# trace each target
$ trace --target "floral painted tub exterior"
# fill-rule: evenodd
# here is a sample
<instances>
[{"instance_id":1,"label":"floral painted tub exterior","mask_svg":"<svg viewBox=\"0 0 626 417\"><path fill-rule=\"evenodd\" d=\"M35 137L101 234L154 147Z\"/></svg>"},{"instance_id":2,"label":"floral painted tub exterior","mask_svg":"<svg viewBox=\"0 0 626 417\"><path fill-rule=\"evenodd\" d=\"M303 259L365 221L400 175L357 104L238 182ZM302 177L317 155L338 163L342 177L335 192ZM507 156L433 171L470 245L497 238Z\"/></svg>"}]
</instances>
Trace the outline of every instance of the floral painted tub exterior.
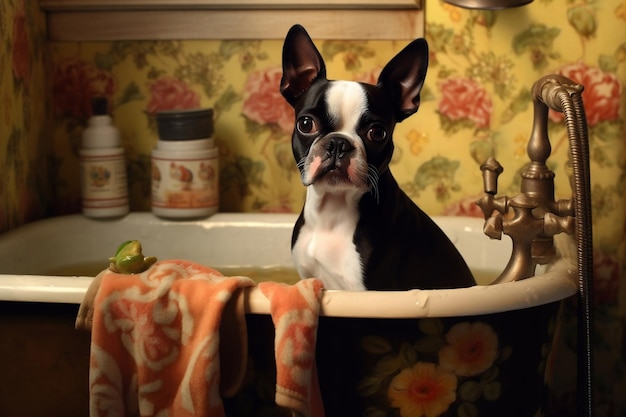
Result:
<instances>
[{"instance_id":1,"label":"floral painted tub exterior","mask_svg":"<svg viewBox=\"0 0 626 417\"><path fill-rule=\"evenodd\" d=\"M397 292L365 292L325 291L321 301L316 358L326 416L468 417L509 415L533 417L543 415L549 390L550 364L554 359L553 338L559 327L560 302L576 293L573 264L565 258L538 276L514 283L449 290L416 290ZM215 267L278 265L290 265L289 240L295 215L234 215L218 214L206 220L194 222L166 222L146 213L135 213L116 221L95 221L76 216L44 221L0 236L0 328L0 369L0 415L39 416L44 411L51 415L87 415L89 334L73 331L73 321L91 276L52 276L36 275L69 263L103 261L123 240L139 238L144 245L144 253L164 259L185 258ZM234 397L224 399L228 417L289 415L288 411L275 407L274 327L269 312L269 301L253 286L247 293L248 371L242 387ZM473 268L500 272L508 260L511 244L491 241L482 235L482 221L475 218L435 218ZM28 401L34 389L38 392L38 402Z\"/></svg>"},{"instance_id":2,"label":"floral painted tub exterior","mask_svg":"<svg viewBox=\"0 0 626 417\"><path fill-rule=\"evenodd\" d=\"M394 319L321 317L318 332L317 362L321 389L327 416L348 416L381 417L385 416L422 417L450 416L461 417L513 415L533 417L543 415L547 406L552 341L558 320L560 301L532 308L479 316L446 318ZM284 415L274 407L273 326L268 316L248 315L248 328L258 330L250 334L249 350L252 376L236 397L225 400L229 416L265 416Z\"/></svg>"}]
</instances>

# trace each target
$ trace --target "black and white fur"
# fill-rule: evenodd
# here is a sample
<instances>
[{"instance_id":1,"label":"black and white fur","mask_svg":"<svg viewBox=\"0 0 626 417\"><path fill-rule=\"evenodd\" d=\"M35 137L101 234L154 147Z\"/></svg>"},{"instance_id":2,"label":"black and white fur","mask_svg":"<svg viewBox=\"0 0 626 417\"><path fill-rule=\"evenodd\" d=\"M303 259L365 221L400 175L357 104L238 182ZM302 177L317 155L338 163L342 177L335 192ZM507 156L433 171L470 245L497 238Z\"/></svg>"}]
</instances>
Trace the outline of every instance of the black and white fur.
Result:
<instances>
[{"instance_id":1,"label":"black and white fur","mask_svg":"<svg viewBox=\"0 0 626 417\"><path fill-rule=\"evenodd\" d=\"M441 230L399 187L388 167L394 148L392 136L395 125L417 111L428 62L428 48L425 39L416 39L391 60L382 71L377 85L346 81L329 81L326 77L325 63L304 28L296 24L287 34L283 50L283 75L280 88L284 97L295 108L296 120L292 142L293 152L303 183L307 188L305 203L294 229L292 239L292 254L300 277L317 277L323 281L326 289L361 290L402 290L416 288L454 288L474 285L474 279L458 251Z\"/></svg>"}]
</instances>

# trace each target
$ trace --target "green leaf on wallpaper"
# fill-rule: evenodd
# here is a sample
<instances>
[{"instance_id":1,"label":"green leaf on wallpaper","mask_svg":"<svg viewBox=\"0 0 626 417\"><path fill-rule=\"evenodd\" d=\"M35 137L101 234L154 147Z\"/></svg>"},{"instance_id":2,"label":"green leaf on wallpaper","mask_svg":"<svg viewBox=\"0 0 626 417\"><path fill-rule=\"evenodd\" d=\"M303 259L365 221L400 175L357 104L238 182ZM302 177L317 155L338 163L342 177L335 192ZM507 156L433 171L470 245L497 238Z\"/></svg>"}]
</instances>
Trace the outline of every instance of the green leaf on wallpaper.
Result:
<instances>
[{"instance_id":1,"label":"green leaf on wallpaper","mask_svg":"<svg viewBox=\"0 0 626 417\"><path fill-rule=\"evenodd\" d=\"M227 111L237 102L241 101L241 97L234 89L231 84L226 89L220 96L213 106L214 108L216 117L217 117Z\"/></svg>"},{"instance_id":2,"label":"green leaf on wallpaper","mask_svg":"<svg viewBox=\"0 0 626 417\"><path fill-rule=\"evenodd\" d=\"M454 35L453 29L447 28L441 24L428 24L427 22L426 37L429 45L429 49L433 52L441 52L446 51L446 46L450 45L451 42Z\"/></svg>"},{"instance_id":3,"label":"green leaf on wallpaper","mask_svg":"<svg viewBox=\"0 0 626 417\"><path fill-rule=\"evenodd\" d=\"M601 54L598 59L598 63L601 70L605 72L614 73L618 70L618 63L615 56Z\"/></svg>"},{"instance_id":4,"label":"green leaf on wallpaper","mask_svg":"<svg viewBox=\"0 0 626 417\"><path fill-rule=\"evenodd\" d=\"M261 41L237 40L224 40L220 42L219 50L219 54L226 59L230 59L231 57L240 53L248 51L251 49L258 50L261 44Z\"/></svg>"},{"instance_id":5,"label":"green leaf on wallpaper","mask_svg":"<svg viewBox=\"0 0 626 417\"><path fill-rule=\"evenodd\" d=\"M605 168L608 167L613 166L613 162L611 157L607 153L605 147L596 146L592 146L590 150L590 160L594 162L599 167Z\"/></svg>"},{"instance_id":6,"label":"green leaf on wallpaper","mask_svg":"<svg viewBox=\"0 0 626 417\"><path fill-rule=\"evenodd\" d=\"M466 69L467 78L480 80L484 83L493 83L495 94L503 100L508 96L510 91L515 85L515 77L513 74L514 65L512 61L504 56L499 56L491 52L484 52L479 54L477 62Z\"/></svg>"},{"instance_id":7,"label":"green leaf on wallpaper","mask_svg":"<svg viewBox=\"0 0 626 417\"><path fill-rule=\"evenodd\" d=\"M156 40L158 41L145 42L146 45L150 45L149 53L152 53L158 56L163 55L175 57L182 53L183 48L181 40Z\"/></svg>"},{"instance_id":8,"label":"green leaf on wallpaper","mask_svg":"<svg viewBox=\"0 0 626 417\"><path fill-rule=\"evenodd\" d=\"M108 53L96 53L94 56L94 63L97 68L105 70L110 71L112 68L118 61L112 54Z\"/></svg>"},{"instance_id":9,"label":"green leaf on wallpaper","mask_svg":"<svg viewBox=\"0 0 626 417\"><path fill-rule=\"evenodd\" d=\"M126 103L130 102L134 100L140 100L144 99L144 95L142 94L140 89L135 82L132 82L127 85L119 99L116 102L116 106L122 105Z\"/></svg>"},{"instance_id":10,"label":"green leaf on wallpaper","mask_svg":"<svg viewBox=\"0 0 626 417\"><path fill-rule=\"evenodd\" d=\"M527 110L531 102L531 97L530 90L526 88L522 88L509 104L501 116L501 123L504 124L508 123L514 119L517 115Z\"/></svg>"},{"instance_id":11,"label":"green leaf on wallpaper","mask_svg":"<svg viewBox=\"0 0 626 417\"><path fill-rule=\"evenodd\" d=\"M362 65L362 59L366 59L375 56L375 52L369 45L368 41L325 41L322 46L322 55L331 59L340 54L344 54L344 55L342 60L347 71L356 71L360 69Z\"/></svg>"},{"instance_id":12,"label":"green leaf on wallpaper","mask_svg":"<svg viewBox=\"0 0 626 417\"><path fill-rule=\"evenodd\" d=\"M255 121L251 120L244 116L244 120L245 130L249 138L254 141L258 140L260 136L267 132L271 132L271 126L264 124L259 123Z\"/></svg>"},{"instance_id":13,"label":"green leaf on wallpaper","mask_svg":"<svg viewBox=\"0 0 626 417\"><path fill-rule=\"evenodd\" d=\"M455 191L459 190L460 186L454 182L455 173L460 165L460 161L454 161L442 156L436 156L423 164L419 167L414 177L414 183L418 190L423 190L430 186L436 186L436 192L437 200L444 200L448 198L450 190Z\"/></svg>"},{"instance_id":14,"label":"green leaf on wallpaper","mask_svg":"<svg viewBox=\"0 0 626 417\"><path fill-rule=\"evenodd\" d=\"M229 60L234 56L238 55L242 70L247 71L253 70L256 66L256 60L267 60L268 56L266 52L260 52L261 41L255 40L247 40L243 41L239 40L225 40L220 42L220 45L218 55L225 60Z\"/></svg>"},{"instance_id":15,"label":"green leaf on wallpaper","mask_svg":"<svg viewBox=\"0 0 626 417\"><path fill-rule=\"evenodd\" d=\"M144 154L137 154L131 150L127 152L126 160L127 158L127 172L129 185L139 191L144 198L149 198L151 194L151 156Z\"/></svg>"},{"instance_id":16,"label":"green leaf on wallpaper","mask_svg":"<svg viewBox=\"0 0 626 417\"><path fill-rule=\"evenodd\" d=\"M560 29L556 27L548 27L543 24L531 24L527 29L517 34L512 41L512 46L515 53L519 55L536 47L545 48L551 48L555 39L560 34Z\"/></svg>"},{"instance_id":17,"label":"green leaf on wallpaper","mask_svg":"<svg viewBox=\"0 0 626 417\"><path fill-rule=\"evenodd\" d=\"M219 74L223 67L223 63L222 59L218 54L192 53L185 56L186 63L177 67L174 71L174 76L189 83L196 83L201 85L207 97L213 97L221 87L224 78Z\"/></svg>"},{"instance_id":18,"label":"green leaf on wallpaper","mask_svg":"<svg viewBox=\"0 0 626 417\"><path fill-rule=\"evenodd\" d=\"M243 168L243 172L245 173L249 183L259 187L265 185L263 180L262 175L265 170L265 163L261 161L256 161L246 157L239 157L237 163L240 168Z\"/></svg>"},{"instance_id":19,"label":"green leaf on wallpaper","mask_svg":"<svg viewBox=\"0 0 626 417\"><path fill-rule=\"evenodd\" d=\"M251 185L258 187L264 186L262 177L265 167L264 163L260 161L255 161L248 157L243 156L239 156L224 164L224 168L220 172L220 185L226 190L230 190L237 191L241 197L251 194Z\"/></svg>"},{"instance_id":20,"label":"green leaf on wallpaper","mask_svg":"<svg viewBox=\"0 0 626 417\"><path fill-rule=\"evenodd\" d=\"M268 203L267 199L261 198L257 196L254 196L253 199L252 203L250 205L251 210L254 211L263 211L267 207L269 203ZM266 397L269 398L269 395Z\"/></svg>"},{"instance_id":21,"label":"green leaf on wallpaper","mask_svg":"<svg viewBox=\"0 0 626 417\"><path fill-rule=\"evenodd\" d=\"M458 72L456 68L450 68L446 66L440 66L438 71L437 72L437 78L442 80L450 77Z\"/></svg>"},{"instance_id":22,"label":"green leaf on wallpaper","mask_svg":"<svg viewBox=\"0 0 626 417\"><path fill-rule=\"evenodd\" d=\"M559 54L553 51L553 45L554 41L560 33L560 29L556 27L548 27L543 24L531 24L527 29L517 34L512 41L512 48L517 55L521 55L527 52L530 52L533 65L536 69L542 69L548 65L547 58L558 58Z\"/></svg>"},{"instance_id":23,"label":"green leaf on wallpaper","mask_svg":"<svg viewBox=\"0 0 626 417\"><path fill-rule=\"evenodd\" d=\"M470 145L470 153L473 159L477 164L481 165L490 157L494 155L493 145L489 142L480 140L482 141L473 141Z\"/></svg>"},{"instance_id":24,"label":"green leaf on wallpaper","mask_svg":"<svg viewBox=\"0 0 626 417\"><path fill-rule=\"evenodd\" d=\"M576 30L578 34L586 38L589 38L594 35L597 29L597 21L595 12L591 6L585 5L578 5L567 9L567 15L568 21L572 27Z\"/></svg>"},{"instance_id":25,"label":"green leaf on wallpaper","mask_svg":"<svg viewBox=\"0 0 626 417\"><path fill-rule=\"evenodd\" d=\"M282 141L274 144L273 154L278 166L283 170L288 179L291 179L291 175L296 173L297 171L296 165L293 158L293 153L291 143L290 141Z\"/></svg>"},{"instance_id":26,"label":"green leaf on wallpaper","mask_svg":"<svg viewBox=\"0 0 626 417\"><path fill-rule=\"evenodd\" d=\"M151 67L147 74L147 78L150 80L154 80L165 74L165 70L161 70L155 67Z\"/></svg>"},{"instance_id":27,"label":"green leaf on wallpaper","mask_svg":"<svg viewBox=\"0 0 626 417\"><path fill-rule=\"evenodd\" d=\"M244 52L241 57L240 60L241 65L241 69L246 72L253 71L256 66L255 58L254 55L249 52Z\"/></svg>"},{"instance_id":28,"label":"green leaf on wallpaper","mask_svg":"<svg viewBox=\"0 0 626 417\"><path fill-rule=\"evenodd\" d=\"M452 119L438 111L436 112L439 116L441 129L448 134L451 134L459 131L463 129L474 129L476 124L467 118Z\"/></svg>"},{"instance_id":29,"label":"green leaf on wallpaper","mask_svg":"<svg viewBox=\"0 0 626 417\"><path fill-rule=\"evenodd\" d=\"M623 198L623 193L619 191L616 187L612 185L604 187L602 184L595 184L592 189L591 195L592 197L592 207L593 215L599 219L608 217L620 205Z\"/></svg>"},{"instance_id":30,"label":"green leaf on wallpaper","mask_svg":"<svg viewBox=\"0 0 626 417\"><path fill-rule=\"evenodd\" d=\"M472 17L473 22L481 26L483 26L489 29L493 27L497 19L498 13L491 10L471 10L470 13Z\"/></svg>"},{"instance_id":31,"label":"green leaf on wallpaper","mask_svg":"<svg viewBox=\"0 0 626 417\"><path fill-rule=\"evenodd\" d=\"M134 63L137 69L144 69L148 64L147 55L158 55L156 51L156 47L164 41L149 41L147 42L131 42L128 48L128 55L132 57ZM176 48L172 48L176 51L171 53L172 56L176 56L177 52ZM169 43L163 42L167 45ZM169 49L164 49L167 51Z\"/></svg>"},{"instance_id":32,"label":"green leaf on wallpaper","mask_svg":"<svg viewBox=\"0 0 626 417\"><path fill-rule=\"evenodd\" d=\"M144 68L147 64L147 55L151 54L155 54L155 49L156 41L135 42L125 41L113 42L109 51L105 53L97 53L94 58L96 65L102 69L109 70L114 66L125 60L128 56L132 57L136 67L140 69Z\"/></svg>"},{"instance_id":33,"label":"green leaf on wallpaper","mask_svg":"<svg viewBox=\"0 0 626 417\"><path fill-rule=\"evenodd\" d=\"M423 102L429 101L433 101L437 98L433 92L431 87L425 84L420 94L420 101Z\"/></svg>"},{"instance_id":34,"label":"green leaf on wallpaper","mask_svg":"<svg viewBox=\"0 0 626 417\"><path fill-rule=\"evenodd\" d=\"M322 55L331 57L331 58L340 53L351 52L358 54L361 58L369 58L375 56L375 52L369 45L368 41L330 41L330 40L323 43L322 48Z\"/></svg>"},{"instance_id":35,"label":"green leaf on wallpaper","mask_svg":"<svg viewBox=\"0 0 626 417\"><path fill-rule=\"evenodd\" d=\"M626 42L619 45L615 52L615 58L617 62L622 63L626 61Z\"/></svg>"},{"instance_id":36,"label":"green leaf on wallpaper","mask_svg":"<svg viewBox=\"0 0 626 417\"><path fill-rule=\"evenodd\" d=\"M603 142L623 141L623 132L621 123L618 119L613 121L602 121L591 127L589 127L590 132L590 136L596 137Z\"/></svg>"}]
</instances>

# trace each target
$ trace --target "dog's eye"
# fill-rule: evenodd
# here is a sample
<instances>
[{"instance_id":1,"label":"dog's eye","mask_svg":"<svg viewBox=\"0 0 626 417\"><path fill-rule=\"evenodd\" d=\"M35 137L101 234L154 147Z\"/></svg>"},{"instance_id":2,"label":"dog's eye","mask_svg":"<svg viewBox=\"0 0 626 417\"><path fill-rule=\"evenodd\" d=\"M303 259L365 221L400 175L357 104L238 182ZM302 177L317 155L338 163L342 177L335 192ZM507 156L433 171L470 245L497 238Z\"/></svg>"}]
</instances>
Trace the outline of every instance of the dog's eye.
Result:
<instances>
[{"instance_id":1,"label":"dog's eye","mask_svg":"<svg viewBox=\"0 0 626 417\"><path fill-rule=\"evenodd\" d=\"M297 128L300 133L308 135L317 133L318 129L317 125L315 121L312 117L306 116L302 116L297 122Z\"/></svg>"},{"instance_id":2,"label":"dog's eye","mask_svg":"<svg viewBox=\"0 0 626 417\"><path fill-rule=\"evenodd\" d=\"M382 126L374 125L368 130L367 135L368 139L374 142L379 142L384 140L387 136L387 132Z\"/></svg>"}]
</instances>

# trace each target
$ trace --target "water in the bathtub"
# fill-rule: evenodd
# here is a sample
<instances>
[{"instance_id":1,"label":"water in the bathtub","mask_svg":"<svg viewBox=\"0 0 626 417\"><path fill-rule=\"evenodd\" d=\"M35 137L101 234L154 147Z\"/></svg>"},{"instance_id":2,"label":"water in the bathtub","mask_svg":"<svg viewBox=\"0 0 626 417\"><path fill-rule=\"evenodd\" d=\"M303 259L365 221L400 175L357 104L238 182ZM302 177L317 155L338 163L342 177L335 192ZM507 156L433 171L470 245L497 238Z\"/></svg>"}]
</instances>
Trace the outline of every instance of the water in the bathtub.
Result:
<instances>
[{"instance_id":1,"label":"water in the bathtub","mask_svg":"<svg viewBox=\"0 0 626 417\"><path fill-rule=\"evenodd\" d=\"M281 282L291 284L297 282L299 278L295 269L283 266L251 267L244 267L235 266L231 267L218 267L217 269L226 276L246 276L252 278L255 282L272 281ZM94 276L107 267L107 265L100 262L91 262L87 263L78 263L57 268L46 271L44 275L73 276ZM476 282L482 285L486 285L493 281L497 276L497 272L492 270L486 270L474 269L473 272Z\"/></svg>"},{"instance_id":2,"label":"water in the bathtub","mask_svg":"<svg viewBox=\"0 0 626 417\"><path fill-rule=\"evenodd\" d=\"M216 268L225 276L246 276L251 278L256 282L271 281L282 282L290 284L297 282L299 278L295 269L289 267L279 266L255 267L243 267L235 266L233 267L220 267ZM45 271L43 275L52 276L95 276L109 265L98 262L88 262L86 263L78 263L52 269Z\"/></svg>"}]
</instances>

